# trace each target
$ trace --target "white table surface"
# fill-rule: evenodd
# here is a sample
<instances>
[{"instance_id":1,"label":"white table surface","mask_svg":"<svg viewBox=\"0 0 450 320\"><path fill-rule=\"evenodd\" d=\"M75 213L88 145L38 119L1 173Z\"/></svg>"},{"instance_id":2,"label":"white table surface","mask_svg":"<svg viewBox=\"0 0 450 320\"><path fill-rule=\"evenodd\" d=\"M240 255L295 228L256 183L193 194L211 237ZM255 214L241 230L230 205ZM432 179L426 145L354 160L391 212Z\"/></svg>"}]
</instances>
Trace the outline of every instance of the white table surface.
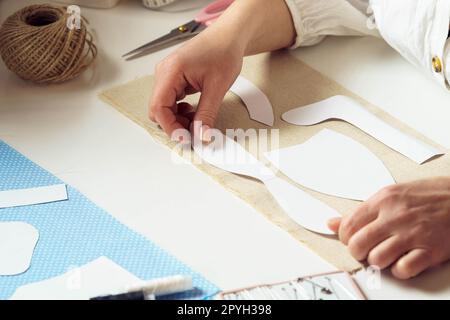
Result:
<instances>
[{"instance_id":1,"label":"white table surface","mask_svg":"<svg viewBox=\"0 0 450 320\"><path fill-rule=\"evenodd\" d=\"M20 80L0 62L0 138L37 163L80 191L123 223L148 237L202 274L224 290L264 282L287 280L302 275L334 270L334 268L273 224L245 203L225 190L200 171L189 165L173 165L169 150L152 141L148 133L96 97L101 90L153 72L156 63L174 49L170 48L131 62L125 62L119 57L125 52L162 34L170 28L191 19L196 11L181 11L179 6L169 8L178 12L155 12L144 9L138 0L123 0L116 8L105 10L81 8L96 33L99 54L94 71L66 84L54 86L37 86ZM450 94L427 78L404 60L381 40L372 38L330 38L318 46L297 50L294 55L366 99L374 103L446 147L450 147ZM384 273L379 290L368 290L364 274L360 275L360 282L371 299L450 298L450 267L446 266L411 281L399 282ZM4 0L0 2L0 21L23 6L40 1ZM183 6L196 6L209 0L184 0Z\"/></svg>"}]
</instances>

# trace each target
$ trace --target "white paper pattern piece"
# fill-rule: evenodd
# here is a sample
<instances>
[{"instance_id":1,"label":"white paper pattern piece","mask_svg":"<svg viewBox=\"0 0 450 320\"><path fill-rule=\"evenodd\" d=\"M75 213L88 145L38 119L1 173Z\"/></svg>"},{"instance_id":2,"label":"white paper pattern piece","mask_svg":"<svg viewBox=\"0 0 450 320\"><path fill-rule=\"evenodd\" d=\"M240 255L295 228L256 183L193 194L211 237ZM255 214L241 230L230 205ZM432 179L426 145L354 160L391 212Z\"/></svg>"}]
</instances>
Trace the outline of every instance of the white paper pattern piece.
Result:
<instances>
[{"instance_id":1,"label":"white paper pattern piece","mask_svg":"<svg viewBox=\"0 0 450 320\"><path fill-rule=\"evenodd\" d=\"M310 105L293 109L283 114L282 119L289 123L302 126L308 126L332 119L340 119L352 124L386 145L414 161L419 164L422 164L435 156L444 154L435 148L424 143L411 136L405 134L399 130L389 125L363 108L358 102L348 97L338 95Z\"/></svg>"},{"instance_id":2,"label":"white paper pattern piece","mask_svg":"<svg viewBox=\"0 0 450 320\"><path fill-rule=\"evenodd\" d=\"M199 142L194 144L194 150L204 161L223 170L237 174L248 176L262 181L281 207L293 220L306 229L318 233L330 235L334 234L327 226L327 221L332 218L341 216L335 210L291 184L279 178L268 168L254 157L241 146L233 140L223 135L217 130L213 130L214 142L206 145Z\"/></svg>"},{"instance_id":3,"label":"white paper pattern piece","mask_svg":"<svg viewBox=\"0 0 450 320\"><path fill-rule=\"evenodd\" d=\"M54 185L25 189L8 190L4 191L0 191L0 209L3 208L40 204L59 201L66 200L68 199L67 190L65 184Z\"/></svg>"},{"instance_id":4,"label":"white paper pattern piece","mask_svg":"<svg viewBox=\"0 0 450 320\"><path fill-rule=\"evenodd\" d=\"M123 293L133 286L144 282L106 257L101 257L83 266L71 270L64 274L50 279L25 285L17 289L11 298L13 300L33 300L37 299L42 300L87 300L94 297L110 294L114 294Z\"/></svg>"},{"instance_id":5,"label":"white paper pattern piece","mask_svg":"<svg viewBox=\"0 0 450 320\"><path fill-rule=\"evenodd\" d=\"M265 94L257 87L250 81L241 76L239 76L229 90L239 96L246 106L248 110L251 119L260 122L269 126L273 126L274 120L273 108L269 100Z\"/></svg>"},{"instance_id":6,"label":"white paper pattern piece","mask_svg":"<svg viewBox=\"0 0 450 320\"><path fill-rule=\"evenodd\" d=\"M369 150L364 146L346 136L331 130L324 129L304 143L290 147L270 152L265 154L266 158L283 173L296 182L310 189L329 195L345 198L364 201L384 187L395 184L393 177L382 162Z\"/></svg>"},{"instance_id":7,"label":"white paper pattern piece","mask_svg":"<svg viewBox=\"0 0 450 320\"><path fill-rule=\"evenodd\" d=\"M9 276L21 274L25 272L29 269L35 247L39 238L39 233L37 229L31 225L23 222L0 222L0 276Z\"/></svg>"}]
</instances>

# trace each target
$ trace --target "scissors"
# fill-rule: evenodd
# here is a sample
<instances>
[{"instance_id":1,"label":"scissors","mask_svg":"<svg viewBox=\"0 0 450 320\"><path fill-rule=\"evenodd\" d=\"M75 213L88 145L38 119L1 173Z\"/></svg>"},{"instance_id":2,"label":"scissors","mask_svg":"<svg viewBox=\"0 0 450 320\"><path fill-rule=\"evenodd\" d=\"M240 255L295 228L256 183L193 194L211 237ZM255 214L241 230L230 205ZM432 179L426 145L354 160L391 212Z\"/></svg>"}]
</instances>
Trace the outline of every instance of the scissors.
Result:
<instances>
[{"instance_id":1,"label":"scissors","mask_svg":"<svg viewBox=\"0 0 450 320\"><path fill-rule=\"evenodd\" d=\"M164 46L177 43L179 41L191 38L197 35L217 20L222 14L235 0L216 0L201 10L195 19L174 29L167 34L159 38L141 46L123 55L128 61L150 53Z\"/></svg>"}]
</instances>

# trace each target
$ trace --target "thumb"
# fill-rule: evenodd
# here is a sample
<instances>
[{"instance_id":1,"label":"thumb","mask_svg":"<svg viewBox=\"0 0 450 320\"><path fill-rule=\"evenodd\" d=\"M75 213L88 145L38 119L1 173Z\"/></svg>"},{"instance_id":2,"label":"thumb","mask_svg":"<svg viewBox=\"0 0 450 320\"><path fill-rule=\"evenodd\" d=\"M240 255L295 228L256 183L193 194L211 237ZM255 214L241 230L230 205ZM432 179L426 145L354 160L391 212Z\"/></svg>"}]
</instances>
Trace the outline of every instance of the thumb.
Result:
<instances>
[{"instance_id":1,"label":"thumb","mask_svg":"<svg viewBox=\"0 0 450 320\"><path fill-rule=\"evenodd\" d=\"M338 233L342 218L333 218L329 220L328 221L328 228L332 231L337 234Z\"/></svg>"},{"instance_id":2,"label":"thumb","mask_svg":"<svg viewBox=\"0 0 450 320\"><path fill-rule=\"evenodd\" d=\"M219 85L215 85L209 82L202 91L200 98L199 103L194 119L193 132L195 136L199 137L202 141L207 142L211 142L211 136L209 132L209 129L213 128L221 105L228 88L223 86L223 84Z\"/></svg>"}]
</instances>

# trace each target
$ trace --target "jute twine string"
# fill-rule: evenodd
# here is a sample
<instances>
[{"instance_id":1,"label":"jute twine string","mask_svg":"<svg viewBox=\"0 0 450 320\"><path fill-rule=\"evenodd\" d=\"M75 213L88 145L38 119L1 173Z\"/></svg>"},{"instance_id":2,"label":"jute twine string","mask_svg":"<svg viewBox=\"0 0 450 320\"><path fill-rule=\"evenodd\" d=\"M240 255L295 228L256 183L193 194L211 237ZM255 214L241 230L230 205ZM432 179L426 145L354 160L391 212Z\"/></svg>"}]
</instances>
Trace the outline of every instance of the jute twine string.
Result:
<instances>
[{"instance_id":1,"label":"jute twine string","mask_svg":"<svg viewBox=\"0 0 450 320\"><path fill-rule=\"evenodd\" d=\"M80 28L69 28L66 23L70 16L65 7L43 4L45 5L33 5L24 8L7 18L0 29L0 54L7 67L22 78L39 83L60 83L75 78L91 64L97 55L97 49L93 41L92 34L86 29L87 20L81 16L80 23Z\"/></svg>"}]
</instances>

